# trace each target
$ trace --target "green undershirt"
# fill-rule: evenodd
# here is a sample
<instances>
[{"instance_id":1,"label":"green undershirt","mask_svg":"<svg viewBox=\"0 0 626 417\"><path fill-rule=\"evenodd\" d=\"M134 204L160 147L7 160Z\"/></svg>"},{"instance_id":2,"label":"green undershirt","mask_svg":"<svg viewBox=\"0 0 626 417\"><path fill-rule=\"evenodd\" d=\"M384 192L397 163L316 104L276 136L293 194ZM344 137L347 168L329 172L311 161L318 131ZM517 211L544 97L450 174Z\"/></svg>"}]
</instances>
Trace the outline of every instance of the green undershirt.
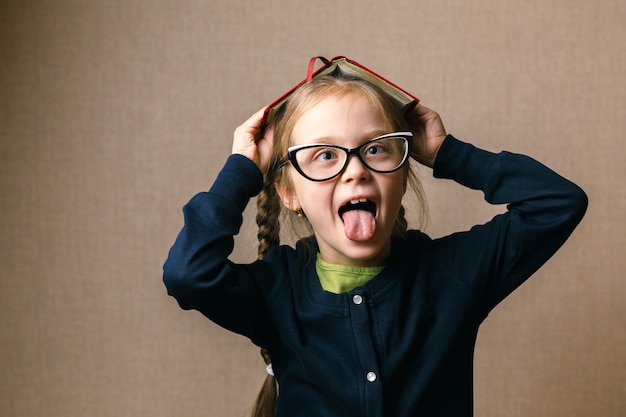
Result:
<instances>
[{"instance_id":1,"label":"green undershirt","mask_svg":"<svg viewBox=\"0 0 626 417\"><path fill-rule=\"evenodd\" d=\"M337 294L350 291L358 286L362 286L383 270L384 266L372 267L360 267L332 264L326 262L322 260L319 252L316 261L316 269L322 288L326 291Z\"/></svg>"}]
</instances>

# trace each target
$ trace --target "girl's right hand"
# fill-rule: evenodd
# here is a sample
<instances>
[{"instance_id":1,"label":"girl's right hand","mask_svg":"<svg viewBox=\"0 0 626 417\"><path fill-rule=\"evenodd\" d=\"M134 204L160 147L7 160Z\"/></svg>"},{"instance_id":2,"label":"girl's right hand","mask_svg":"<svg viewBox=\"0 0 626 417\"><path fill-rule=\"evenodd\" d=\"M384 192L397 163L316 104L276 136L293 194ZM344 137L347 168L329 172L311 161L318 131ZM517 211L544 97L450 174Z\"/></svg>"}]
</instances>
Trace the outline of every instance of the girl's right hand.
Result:
<instances>
[{"instance_id":1,"label":"girl's right hand","mask_svg":"<svg viewBox=\"0 0 626 417\"><path fill-rule=\"evenodd\" d=\"M235 129L232 150L232 154L241 154L254 162L264 175L267 171L272 154L273 146L273 130L271 126L267 129L263 129L263 117L265 108L262 108L253 115L245 122Z\"/></svg>"}]
</instances>

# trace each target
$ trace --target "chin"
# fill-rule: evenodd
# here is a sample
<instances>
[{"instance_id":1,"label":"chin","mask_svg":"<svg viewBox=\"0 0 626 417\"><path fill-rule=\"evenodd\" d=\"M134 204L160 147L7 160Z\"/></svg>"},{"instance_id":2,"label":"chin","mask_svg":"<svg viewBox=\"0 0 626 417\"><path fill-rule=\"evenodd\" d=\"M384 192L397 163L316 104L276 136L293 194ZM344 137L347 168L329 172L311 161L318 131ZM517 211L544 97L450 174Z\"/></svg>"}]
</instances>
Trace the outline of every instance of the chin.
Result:
<instances>
[{"instance_id":1,"label":"chin","mask_svg":"<svg viewBox=\"0 0 626 417\"><path fill-rule=\"evenodd\" d=\"M355 265L366 266L379 266L383 265L389 254L389 245L370 241L364 242L358 242L348 241L350 242L345 249L344 256L352 261Z\"/></svg>"}]
</instances>

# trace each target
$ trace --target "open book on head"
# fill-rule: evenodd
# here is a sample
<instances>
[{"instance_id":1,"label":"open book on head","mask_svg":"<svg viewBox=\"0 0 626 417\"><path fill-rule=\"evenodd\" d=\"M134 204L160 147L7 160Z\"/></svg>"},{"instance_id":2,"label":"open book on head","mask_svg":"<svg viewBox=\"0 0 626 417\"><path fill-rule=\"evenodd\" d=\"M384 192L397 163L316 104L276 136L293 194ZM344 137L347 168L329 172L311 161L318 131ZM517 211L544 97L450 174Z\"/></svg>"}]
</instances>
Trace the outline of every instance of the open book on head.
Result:
<instances>
[{"instance_id":1,"label":"open book on head","mask_svg":"<svg viewBox=\"0 0 626 417\"><path fill-rule=\"evenodd\" d=\"M337 77L342 76L350 76L364 79L376 85L388 94L388 95L401 111L405 113L414 107L419 101L419 99L366 67L358 63L343 56L338 56L329 60L323 57L315 57L310 60L307 74L307 78L301 81L272 103L265 109L264 121L267 126L272 123L277 113L286 103L297 88L317 77L324 75L328 75ZM322 61L323 65L320 69L314 70L315 64L318 59Z\"/></svg>"}]
</instances>

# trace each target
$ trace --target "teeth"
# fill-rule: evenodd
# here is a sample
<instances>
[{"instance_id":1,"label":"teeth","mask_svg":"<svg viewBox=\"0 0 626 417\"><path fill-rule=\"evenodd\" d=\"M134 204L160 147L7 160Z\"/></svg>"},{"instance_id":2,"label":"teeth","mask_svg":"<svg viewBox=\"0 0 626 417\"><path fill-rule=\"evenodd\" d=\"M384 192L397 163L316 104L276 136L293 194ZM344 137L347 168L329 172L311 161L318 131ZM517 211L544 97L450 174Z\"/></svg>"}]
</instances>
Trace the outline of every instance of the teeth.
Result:
<instances>
[{"instance_id":1,"label":"teeth","mask_svg":"<svg viewBox=\"0 0 626 417\"><path fill-rule=\"evenodd\" d=\"M359 199L354 199L349 202L352 204L364 203L368 201L367 200L366 198L361 198Z\"/></svg>"},{"instance_id":2,"label":"teeth","mask_svg":"<svg viewBox=\"0 0 626 417\"><path fill-rule=\"evenodd\" d=\"M343 214L348 211L353 210L361 210L368 211L375 215L377 210L375 203L371 201L366 198L354 198L348 202L338 209L339 216L343 218Z\"/></svg>"}]
</instances>

